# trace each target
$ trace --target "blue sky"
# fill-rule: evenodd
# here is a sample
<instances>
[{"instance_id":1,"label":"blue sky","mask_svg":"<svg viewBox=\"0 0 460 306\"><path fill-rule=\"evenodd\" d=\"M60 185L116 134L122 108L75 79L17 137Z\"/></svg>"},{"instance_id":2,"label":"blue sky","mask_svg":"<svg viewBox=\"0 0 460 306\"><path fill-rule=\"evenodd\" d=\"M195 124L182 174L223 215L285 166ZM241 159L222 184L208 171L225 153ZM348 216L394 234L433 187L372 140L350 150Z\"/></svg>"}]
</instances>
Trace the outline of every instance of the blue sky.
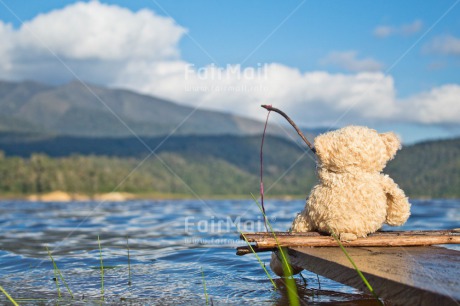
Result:
<instances>
[{"instance_id":1,"label":"blue sky","mask_svg":"<svg viewBox=\"0 0 460 306\"><path fill-rule=\"evenodd\" d=\"M168 71L191 65L196 69L214 64L225 69L227 65L241 65L241 69L269 64L271 72L276 74L271 82L282 83L282 87L266 85L273 89L270 94L238 93L233 98L245 101L237 113L261 118L255 107L265 100L294 113L294 119L305 125L325 125L366 124L379 129L394 129L401 134L406 142L427 138L457 136L460 132L459 124L451 113L460 110L455 104L460 87L460 1L405 1L403 6L399 1L163 1L99 1L105 5L94 7L101 12L115 6L135 13L146 9L156 16L167 17L160 22L173 21L174 25L166 25L161 31L171 31L171 40L164 43L163 49L171 47L176 53L157 55L134 61L134 56L121 55L117 60L121 62L129 57L130 67L151 67L140 81L129 74L126 65L103 76L104 69L89 70L97 60L105 67L114 65L98 55L81 56L73 51L61 51L64 47L48 38L39 26L32 26L39 41L41 35L52 51L72 68L82 80L103 85L123 87L171 99L181 103L224 111L233 111L234 107L227 107L233 95L227 93L221 97L216 91L196 92L173 89L170 84L179 82ZM23 21L34 21L40 13L47 17L51 11L74 5L76 1L22 1L0 0L0 22L13 25L11 31L17 38L19 51L27 35L20 34L21 24L17 17ZM2 79L38 79L55 83L72 79L75 75L56 72L58 80L46 75L37 67L33 69L17 68L14 59L20 52L16 51L9 64L13 69L0 71ZM317 83L323 90L351 97L333 105L335 96L321 96L318 92L310 97L307 90ZM42 51L27 55L27 60L53 63L53 58L44 56ZM355 93L370 84L372 88L371 93L366 93L367 104ZM316 116L301 117L302 112L321 108ZM64 25L60 35L67 30L71 34L80 28ZM119 20L128 27L139 18L135 17L129 25L125 18ZM225 87L239 82L226 80ZM146 37L145 48L152 46ZM384 84L374 90L375 82ZM118 48L109 44L100 48ZM344 81L342 85L334 87L334 83ZM168 40L159 33L160 41ZM288 91L283 95L277 93L284 89ZM322 71L326 76L312 74ZM346 92L347 87L353 88L352 92ZM161 71L153 76L151 71ZM291 83L297 86L290 89Z\"/></svg>"}]
</instances>

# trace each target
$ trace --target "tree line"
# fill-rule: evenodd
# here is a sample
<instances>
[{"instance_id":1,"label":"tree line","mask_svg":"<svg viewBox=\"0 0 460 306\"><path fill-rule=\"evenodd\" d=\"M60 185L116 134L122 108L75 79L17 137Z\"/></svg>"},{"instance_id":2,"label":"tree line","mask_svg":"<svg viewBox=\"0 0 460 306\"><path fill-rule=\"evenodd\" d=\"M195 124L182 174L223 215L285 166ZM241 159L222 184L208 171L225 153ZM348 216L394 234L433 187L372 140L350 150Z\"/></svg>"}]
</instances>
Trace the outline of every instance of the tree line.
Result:
<instances>
[{"instance_id":1,"label":"tree line","mask_svg":"<svg viewBox=\"0 0 460 306\"><path fill-rule=\"evenodd\" d=\"M258 192L258 174L245 171L225 161L210 157L199 159L186 159L182 156L175 154L162 154L158 157L152 157L145 161L140 158L126 158L99 156L89 156L75 155L67 157L53 158L43 154L32 154L29 158L15 157L7 157L0 152L0 191L4 196L38 194L59 190L64 192L90 195L115 191L139 194L173 194L194 196L219 195L225 196L238 195L248 195ZM273 194L298 194L308 182L298 174L290 174L285 177L286 181L278 183L269 191ZM273 173L267 177L267 184L271 185L275 182L277 173Z\"/></svg>"},{"instance_id":2,"label":"tree line","mask_svg":"<svg viewBox=\"0 0 460 306\"><path fill-rule=\"evenodd\" d=\"M143 194L172 194L188 196L232 196L237 195L248 196L259 191L259 138L241 138L233 143L229 140L205 142L198 148L194 148L192 143L188 146L179 147L169 152L162 152L158 154L138 156L115 156L75 154L69 156L51 157L45 154L35 153L23 157L6 155L0 151L0 193L4 196L24 195L45 193L58 190L66 192L90 195L115 191ZM460 197L460 139L423 143L403 148L385 170L410 197ZM269 138L264 153L264 178L267 195L281 195L306 196L316 181L315 166L314 159L294 144Z\"/></svg>"}]
</instances>

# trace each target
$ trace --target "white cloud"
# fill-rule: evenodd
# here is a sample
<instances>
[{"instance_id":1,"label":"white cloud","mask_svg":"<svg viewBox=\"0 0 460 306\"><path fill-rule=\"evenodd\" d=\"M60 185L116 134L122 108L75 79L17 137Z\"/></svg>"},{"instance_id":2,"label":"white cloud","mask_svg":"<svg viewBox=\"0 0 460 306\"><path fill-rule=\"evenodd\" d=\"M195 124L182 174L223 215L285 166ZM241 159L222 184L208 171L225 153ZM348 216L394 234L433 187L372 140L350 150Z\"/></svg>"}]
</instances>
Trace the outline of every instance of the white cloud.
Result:
<instances>
[{"instance_id":1,"label":"white cloud","mask_svg":"<svg viewBox=\"0 0 460 306\"><path fill-rule=\"evenodd\" d=\"M351 51L337 52L338 51L330 53L324 58L320 61L323 65L330 65L337 66L351 72L372 71L378 71L382 69L383 65L375 59L370 58L366 58L358 59L356 51Z\"/></svg>"},{"instance_id":2,"label":"white cloud","mask_svg":"<svg viewBox=\"0 0 460 306\"><path fill-rule=\"evenodd\" d=\"M200 68L201 73L195 68L184 62L170 62L159 65L155 64L145 70L145 74L138 73L142 67L133 67L131 74L126 74L118 80L117 85L122 85L148 93L170 98L194 106L199 100L205 107L217 110L235 112L241 115L263 118L264 113L260 112L259 105L264 103L277 105L292 113L297 122L308 125L320 125L334 124L336 119L341 116L344 112L348 112L347 120L371 120L385 118L389 118L396 112L393 79L380 73L336 74L320 71L303 73L294 68L274 63L261 68L259 72L249 73L251 68L232 67L220 68L213 66Z\"/></svg>"},{"instance_id":3,"label":"white cloud","mask_svg":"<svg viewBox=\"0 0 460 306\"><path fill-rule=\"evenodd\" d=\"M134 13L127 9L112 5L103 4L96 1L87 3L80 2L52 12L38 16L31 21L26 23L19 29L17 37L20 45L31 50L48 53L44 45L50 48L58 55L66 58L83 59L124 60L131 58L154 59L178 56L177 43L186 30L175 24L174 20L156 15L152 11L144 9Z\"/></svg>"},{"instance_id":4,"label":"white cloud","mask_svg":"<svg viewBox=\"0 0 460 306\"><path fill-rule=\"evenodd\" d=\"M390 36L393 32L393 28L389 26L385 26L381 25L383 26L378 26L375 28L373 33L375 37L384 38Z\"/></svg>"},{"instance_id":5,"label":"white cloud","mask_svg":"<svg viewBox=\"0 0 460 306\"><path fill-rule=\"evenodd\" d=\"M9 71L11 68L10 58L11 50L11 45L7 43L3 43L6 42L10 41L10 37L12 30L12 29L11 25L5 24L0 21L0 39L4 42L0 44L0 72L3 71Z\"/></svg>"},{"instance_id":6,"label":"white cloud","mask_svg":"<svg viewBox=\"0 0 460 306\"><path fill-rule=\"evenodd\" d=\"M443 86L437 87L427 92L420 93L402 101L402 106L400 114L401 119L418 123L427 124L443 124L460 125L460 86L457 84L449 84Z\"/></svg>"},{"instance_id":7,"label":"white cloud","mask_svg":"<svg viewBox=\"0 0 460 306\"><path fill-rule=\"evenodd\" d=\"M17 29L0 21L0 78L63 82L75 78L50 51L54 53L83 80L100 84L128 88L190 105L237 113L245 116L263 118L266 113L260 110L260 103L274 104L287 112L300 124L312 126L319 125L367 124L376 122L407 121L430 124L451 124L459 114L457 97L459 85L452 85L435 88L431 91L401 100L397 100L393 77L380 73L381 64L370 58L357 58L356 52L332 53L326 58L326 62L337 65L354 72L349 74L331 73L324 71L300 71L295 68L275 63L268 64L264 67L217 66L196 67L180 58L178 43L186 30L169 18L159 16L148 10L133 12L121 7L92 1L74 4L36 17Z\"/></svg>"},{"instance_id":8,"label":"white cloud","mask_svg":"<svg viewBox=\"0 0 460 306\"><path fill-rule=\"evenodd\" d=\"M379 38L385 38L390 36L395 35L409 36L417 33L423 28L423 24L421 20L415 20L415 21L409 24L405 24L398 26L380 25L375 28L373 32L374 36L378 37Z\"/></svg>"},{"instance_id":9,"label":"white cloud","mask_svg":"<svg viewBox=\"0 0 460 306\"><path fill-rule=\"evenodd\" d=\"M425 50L429 51L430 52L437 53L445 55L451 55L460 56L460 38L455 37L450 35L443 35L445 36L440 36L436 37L429 43L425 46Z\"/></svg>"},{"instance_id":10,"label":"white cloud","mask_svg":"<svg viewBox=\"0 0 460 306\"><path fill-rule=\"evenodd\" d=\"M127 87L147 93L175 100L191 106L201 105L206 108L222 111L230 111L240 115L264 119L266 113L260 111L260 104L272 104L286 111L299 124L307 126L335 126L347 124L374 124L380 122L408 122L421 124L460 125L460 85L454 84L435 87L430 91L417 94L404 99L397 99L393 78L380 72L364 72L353 74L334 74L323 71L301 72L297 69L280 64L273 63L261 68L259 73L246 73L250 68L234 67L217 67L212 65L198 69L183 61L175 61L152 65L146 69L142 69L145 65L133 66L131 73L125 73L116 85Z\"/></svg>"},{"instance_id":11,"label":"white cloud","mask_svg":"<svg viewBox=\"0 0 460 306\"><path fill-rule=\"evenodd\" d=\"M410 35L418 33L423 27L423 24L421 20L415 20L413 23L409 24L405 24L400 27L399 32L403 35Z\"/></svg>"},{"instance_id":12,"label":"white cloud","mask_svg":"<svg viewBox=\"0 0 460 306\"><path fill-rule=\"evenodd\" d=\"M108 69L103 81L108 81L111 76L124 69L125 63L134 60L148 60L152 61L179 58L178 42L187 30L177 24L170 18L159 16L148 10L141 10L136 12L114 5L103 4L96 1L75 3L64 8L39 15L33 19L24 23L20 28L14 29L9 25L5 25L0 20L0 39L3 45L10 46L8 51L10 70L0 69L0 77L9 76L18 79L32 75L42 74L45 66L47 71L52 72L55 77L45 76L44 81L55 81L69 74L57 58L62 59L71 69L84 74L81 76L97 83L97 76L103 74ZM89 69L96 71L95 76L84 72ZM0 55L2 50L0 46Z\"/></svg>"}]
</instances>

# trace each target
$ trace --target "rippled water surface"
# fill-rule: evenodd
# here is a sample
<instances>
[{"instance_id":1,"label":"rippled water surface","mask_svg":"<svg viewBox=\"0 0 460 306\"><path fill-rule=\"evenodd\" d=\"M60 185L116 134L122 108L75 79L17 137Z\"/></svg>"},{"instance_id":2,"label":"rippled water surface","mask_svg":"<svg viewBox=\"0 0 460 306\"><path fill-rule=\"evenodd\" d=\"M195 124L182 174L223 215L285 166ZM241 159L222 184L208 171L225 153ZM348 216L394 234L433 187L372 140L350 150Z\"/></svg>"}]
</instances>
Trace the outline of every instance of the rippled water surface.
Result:
<instances>
[{"instance_id":1,"label":"rippled water surface","mask_svg":"<svg viewBox=\"0 0 460 306\"><path fill-rule=\"evenodd\" d=\"M98 244L98 235L101 243L104 270L104 301L109 304L205 304L203 275L206 282L207 292L213 304L253 304L282 305L287 303L284 289L276 291L253 255L235 256L235 247L241 245L234 222L244 231L263 231L263 224L257 207L252 200L221 200L217 201L179 200L174 201L132 201L113 203L81 202L59 203L8 201L0 201L0 285L22 304L54 304L58 297L53 266L45 248L47 245L76 299L69 300L69 294L61 283L60 288L63 297L58 304L100 304L101 289L100 256ZM372 305L375 301L353 289L305 271L303 274L306 280L297 279L300 298L309 305L335 303L347 300L352 305ZM447 229L460 227L460 200L435 200L413 201L412 216L404 227L391 229ZM272 201L266 203L267 213L275 230L286 230L297 212L303 208L304 201ZM268 266L270 254L261 252L260 257ZM129 241L130 269L128 263L127 236ZM0 303L6 303L4 296L0 294ZM281 280L275 279L282 288Z\"/></svg>"}]
</instances>

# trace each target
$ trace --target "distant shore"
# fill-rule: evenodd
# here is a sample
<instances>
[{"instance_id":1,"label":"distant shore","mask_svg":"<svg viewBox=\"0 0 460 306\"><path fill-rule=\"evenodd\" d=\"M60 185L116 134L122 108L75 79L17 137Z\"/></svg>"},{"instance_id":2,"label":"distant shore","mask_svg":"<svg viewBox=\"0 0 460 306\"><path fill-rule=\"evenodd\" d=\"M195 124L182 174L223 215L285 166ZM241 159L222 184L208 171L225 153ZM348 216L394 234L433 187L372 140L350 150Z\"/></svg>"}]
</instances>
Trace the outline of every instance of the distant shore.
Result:
<instances>
[{"instance_id":1,"label":"distant shore","mask_svg":"<svg viewBox=\"0 0 460 306\"><path fill-rule=\"evenodd\" d=\"M91 195L80 193L72 193L60 191L54 191L46 193L38 194L20 195L14 194L16 195L7 194L9 195L0 195L0 200L20 200L40 202L60 202L91 201L114 202L119 202L137 199L179 199L190 198L190 196L175 194L158 194L154 193L144 194L138 194L122 192L99 193Z\"/></svg>"},{"instance_id":2,"label":"distant shore","mask_svg":"<svg viewBox=\"0 0 460 306\"><path fill-rule=\"evenodd\" d=\"M98 193L93 195L89 195L80 193L72 193L60 191L47 192L49 193L38 194L22 195L0 194L0 200L20 200L44 202L63 202L86 201L120 202L124 201L140 199L164 200L173 199L186 199L197 198L194 196L183 194L144 193L140 194L122 192ZM250 195L202 195L201 199L251 199ZM275 196L270 196L271 199L281 199L286 200L305 199L305 195L277 195Z\"/></svg>"},{"instance_id":3,"label":"distant shore","mask_svg":"<svg viewBox=\"0 0 460 306\"><path fill-rule=\"evenodd\" d=\"M61 191L56 191L42 194L35 194L27 196L26 199L30 201L56 202L84 201L88 201L92 200L99 201L125 201L134 198L134 195L129 193L116 192L108 193L95 194L91 196L77 193L74 194Z\"/></svg>"},{"instance_id":4,"label":"distant shore","mask_svg":"<svg viewBox=\"0 0 460 306\"><path fill-rule=\"evenodd\" d=\"M99 193L91 195L80 193L72 193L60 191L51 192L40 194L31 194L27 195L21 194L0 194L0 200L20 200L40 202L65 202L86 201L109 202L121 202L131 200L178 200L195 199L198 197L188 194L178 194L156 193L133 193L121 192ZM229 195L200 195L199 198L205 200L234 199L251 199L252 202L251 195L245 195L231 194ZM306 195L270 195L266 198L273 200L273 199L286 200L305 200ZM433 199L428 197L410 197L410 199L425 200Z\"/></svg>"}]
</instances>

